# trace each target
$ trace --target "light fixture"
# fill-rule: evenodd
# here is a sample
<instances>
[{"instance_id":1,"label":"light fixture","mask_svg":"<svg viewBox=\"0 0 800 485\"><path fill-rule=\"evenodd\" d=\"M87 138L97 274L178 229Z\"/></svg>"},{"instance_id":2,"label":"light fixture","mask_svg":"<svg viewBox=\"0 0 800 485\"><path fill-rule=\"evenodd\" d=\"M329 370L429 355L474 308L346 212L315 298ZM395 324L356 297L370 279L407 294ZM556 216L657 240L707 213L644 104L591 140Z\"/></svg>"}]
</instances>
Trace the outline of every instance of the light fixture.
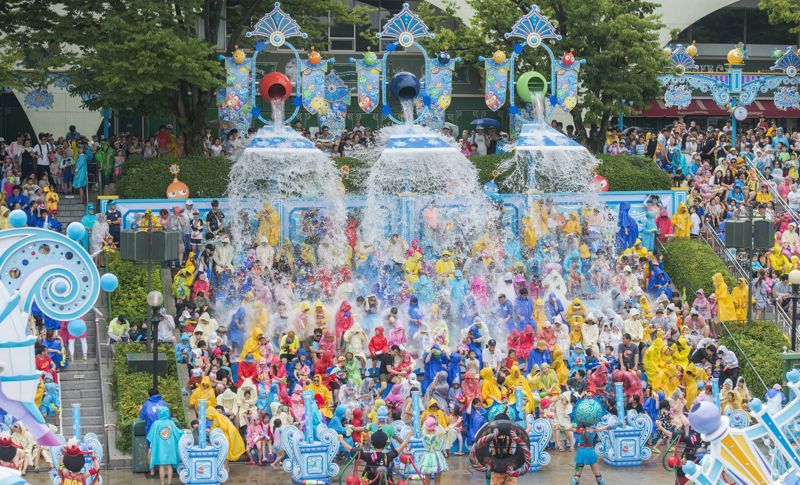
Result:
<instances>
[{"instance_id":1,"label":"light fixture","mask_svg":"<svg viewBox=\"0 0 800 485\"><path fill-rule=\"evenodd\" d=\"M800 270L796 269L795 269L790 272L788 276L788 280L789 284L794 285L800 285Z\"/></svg>"},{"instance_id":2,"label":"light fixture","mask_svg":"<svg viewBox=\"0 0 800 485\"><path fill-rule=\"evenodd\" d=\"M161 292L156 290L154 290L147 294L147 303L150 307L155 308L160 308L162 305L164 300L163 296Z\"/></svg>"}]
</instances>

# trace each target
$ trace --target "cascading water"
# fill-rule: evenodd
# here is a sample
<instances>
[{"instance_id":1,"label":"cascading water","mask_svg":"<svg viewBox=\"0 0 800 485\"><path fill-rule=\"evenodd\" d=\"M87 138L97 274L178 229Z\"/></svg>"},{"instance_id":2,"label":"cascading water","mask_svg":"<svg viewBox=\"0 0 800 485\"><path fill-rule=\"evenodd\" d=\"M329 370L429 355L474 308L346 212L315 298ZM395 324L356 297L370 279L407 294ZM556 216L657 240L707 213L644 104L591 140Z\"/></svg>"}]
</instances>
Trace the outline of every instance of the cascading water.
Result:
<instances>
[{"instance_id":1,"label":"cascading water","mask_svg":"<svg viewBox=\"0 0 800 485\"><path fill-rule=\"evenodd\" d=\"M401 106L403 114L403 119L404 125L409 126L413 125L415 119L414 110L414 100L410 98L405 99L401 100Z\"/></svg>"},{"instance_id":2,"label":"cascading water","mask_svg":"<svg viewBox=\"0 0 800 485\"><path fill-rule=\"evenodd\" d=\"M596 160L585 147L549 126L544 120L545 106L543 93L535 93L532 100L534 117L533 122L524 124L518 139L514 156L499 163L498 170L505 175L501 185L506 192L521 193L532 191L584 193L590 191Z\"/></svg>"}]
</instances>

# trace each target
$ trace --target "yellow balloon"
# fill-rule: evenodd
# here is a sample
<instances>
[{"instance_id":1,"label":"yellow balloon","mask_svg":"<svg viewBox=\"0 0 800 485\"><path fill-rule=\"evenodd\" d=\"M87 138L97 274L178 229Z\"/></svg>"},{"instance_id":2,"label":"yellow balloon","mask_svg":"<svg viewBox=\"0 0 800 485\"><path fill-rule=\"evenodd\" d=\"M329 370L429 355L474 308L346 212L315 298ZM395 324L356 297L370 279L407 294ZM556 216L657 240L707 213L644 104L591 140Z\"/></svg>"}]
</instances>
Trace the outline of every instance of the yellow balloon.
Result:
<instances>
[{"instance_id":1,"label":"yellow balloon","mask_svg":"<svg viewBox=\"0 0 800 485\"><path fill-rule=\"evenodd\" d=\"M663 53L665 57L669 57L672 53L672 52L671 48L667 47L666 46L663 50Z\"/></svg>"},{"instance_id":2,"label":"yellow balloon","mask_svg":"<svg viewBox=\"0 0 800 485\"><path fill-rule=\"evenodd\" d=\"M497 50L493 55L493 60L498 64L499 64L503 63L506 59L506 54L501 50Z\"/></svg>"},{"instance_id":3,"label":"yellow balloon","mask_svg":"<svg viewBox=\"0 0 800 485\"><path fill-rule=\"evenodd\" d=\"M246 57L244 51L240 49L236 49L233 53L232 57L234 62L237 64L240 64L245 61Z\"/></svg>"},{"instance_id":4,"label":"yellow balloon","mask_svg":"<svg viewBox=\"0 0 800 485\"><path fill-rule=\"evenodd\" d=\"M729 51L727 55L727 60L730 65L739 65L743 64L743 54L742 50L738 48L734 48Z\"/></svg>"},{"instance_id":5,"label":"yellow balloon","mask_svg":"<svg viewBox=\"0 0 800 485\"><path fill-rule=\"evenodd\" d=\"M693 44L689 46L686 48L686 52L690 57L694 57L698 54L698 50L695 44L693 42Z\"/></svg>"}]
</instances>

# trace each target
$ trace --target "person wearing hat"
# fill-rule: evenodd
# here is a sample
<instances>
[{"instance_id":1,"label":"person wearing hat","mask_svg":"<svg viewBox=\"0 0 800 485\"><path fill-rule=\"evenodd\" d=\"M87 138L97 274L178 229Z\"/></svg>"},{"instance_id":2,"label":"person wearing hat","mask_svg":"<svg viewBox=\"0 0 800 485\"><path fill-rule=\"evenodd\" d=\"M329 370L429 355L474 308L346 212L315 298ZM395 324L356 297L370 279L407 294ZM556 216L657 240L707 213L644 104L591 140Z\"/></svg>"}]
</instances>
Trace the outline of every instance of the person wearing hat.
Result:
<instances>
[{"instance_id":1,"label":"person wearing hat","mask_svg":"<svg viewBox=\"0 0 800 485\"><path fill-rule=\"evenodd\" d=\"M497 350L497 343L495 339L489 339L486 346L486 350L482 354L482 361L483 367L487 367L497 372L500 368L501 364L504 359Z\"/></svg>"},{"instance_id":2,"label":"person wearing hat","mask_svg":"<svg viewBox=\"0 0 800 485\"><path fill-rule=\"evenodd\" d=\"M637 308L634 307L629 310L629 318L623 322L623 332L629 335L633 343L638 346L641 344L644 332L641 317L641 311Z\"/></svg>"},{"instance_id":3,"label":"person wearing hat","mask_svg":"<svg viewBox=\"0 0 800 485\"><path fill-rule=\"evenodd\" d=\"M225 215L219 208L219 201L215 199L211 203L211 211L207 213L205 221L208 232L217 237L225 228Z\"/></svg>"},{"instance_id":4,"label":"person wearing hat","mask_svg":"<svg viewBox=\"0 0 800 485\"><path fill-rule=\"evenodd\" d=\"M440 283L443 284L447 282L447 280L453 279L455 275L455 263L451 260L452 254L449 250L443 250L440 257L435 264L434 269Z\"/></svg>"},{"instance_id":5,"label":"person wearing hat","mask_svg":"<svg viewBox=\"0 0 800 485\"><path fill-rule=\"evenodd\" d=\"M166 308L162 307L159 312L160 316L157 335L159 342L176 344L177 340L174 334L176 326L174 319L167 311Z\"/></svg>"},{"instance_id":6,"label":"person wearing hat","mask_svg":"<svg viewBox=\"0 0 800 485\"><path fill-rule=\"evenodd\" d=\"M342 435L336 435L342 447L349 453L359 458L365 465L362 475L362 480L368 483L382 483L393 484L392 471L392 464L400 455L404 451L413 435L413 433L409 433L407 437L394 449L389 445L389 437L381 429L371 434L370 438L370 442L372 446L372 452L368 453L353 453L354 448L357 452L359 447L348 444ZM386 479L379 482L382 478Z\"/></svg>"}]
</instances>

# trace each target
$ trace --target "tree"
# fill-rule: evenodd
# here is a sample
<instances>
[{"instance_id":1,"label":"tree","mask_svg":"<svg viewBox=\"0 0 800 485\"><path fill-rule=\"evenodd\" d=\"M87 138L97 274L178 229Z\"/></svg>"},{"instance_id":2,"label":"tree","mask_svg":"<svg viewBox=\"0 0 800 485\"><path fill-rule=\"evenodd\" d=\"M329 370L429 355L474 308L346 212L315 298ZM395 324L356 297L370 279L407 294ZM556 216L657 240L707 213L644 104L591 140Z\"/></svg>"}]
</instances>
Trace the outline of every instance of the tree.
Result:
<instances>
[{"instance_id":1,"label":"tree","mask_svg":"<svg viewBox=\"0 0 800 485\"><path fill-rule=\"evenodd\" d=\"M224 68L216 56L221 52L230 53L237 44L252 45L253 41L243 36L261 15L273 9L273 0L241 0L226 8L224 0L176 0L169 2L154 0L112 0L105 2L90 0L63 0L57 3L46 0L13 0L5 5L7 34L4 39L9 48L21 50L24 67L41 74L64 68L74 92L83 96L86 106L92 109L103 107L132 110L143 115L171 115L176 118L190 152L198 151L209 108L214 106L216 90L224 85ZM339 0L290 0L282 7L299 21L312 42L323 40L329 11L333 20L358 23L367 20L363 9L349 9ZM217 49L220 20L226 18L229 34L225 40L225 49Z\"/></svg>"},{"instance_id":2,"label":"tree","mask_svg":"<svg viewBox=\"0 0 800 485\"><path fill-rule=\"evenodd\" d=\"M761 0L759 4L759 8L767 12L770 23L775 24L785 23L791 25L790 32L795 33L800 33L800 3L794 0Z\"/></svg>"},{"instance_id":3,"label":"tree","mask_svg":"<svg viewBox=\"0 0 800 485\"><path fill-rule=\"evenodd\" d=\"M576 126L585 128L589 146L594 150L601 150L612 118L620 114L629 115L644 108L662 92L656 77L667 66L658 41L658 32L662 25L655 13L656 3L647 1L594 0L590 2L555 0L542 0L537 2L543 14L550 17L562 37L553 47L555 56L572 49L577 58L586 59L586 64L581 67L579 100L572 113ZM505 39L504 34L509 31L517 19L529 11L530 2L514 0L469 0L476 12L469 35L485 40L483 50L474 54L489 55L497 47L503 47L508 54L521 39ZM527 69L549 70L549 63L541 49L525 48L518 67L520 73Z\"/></svg>"}]
</instances>

